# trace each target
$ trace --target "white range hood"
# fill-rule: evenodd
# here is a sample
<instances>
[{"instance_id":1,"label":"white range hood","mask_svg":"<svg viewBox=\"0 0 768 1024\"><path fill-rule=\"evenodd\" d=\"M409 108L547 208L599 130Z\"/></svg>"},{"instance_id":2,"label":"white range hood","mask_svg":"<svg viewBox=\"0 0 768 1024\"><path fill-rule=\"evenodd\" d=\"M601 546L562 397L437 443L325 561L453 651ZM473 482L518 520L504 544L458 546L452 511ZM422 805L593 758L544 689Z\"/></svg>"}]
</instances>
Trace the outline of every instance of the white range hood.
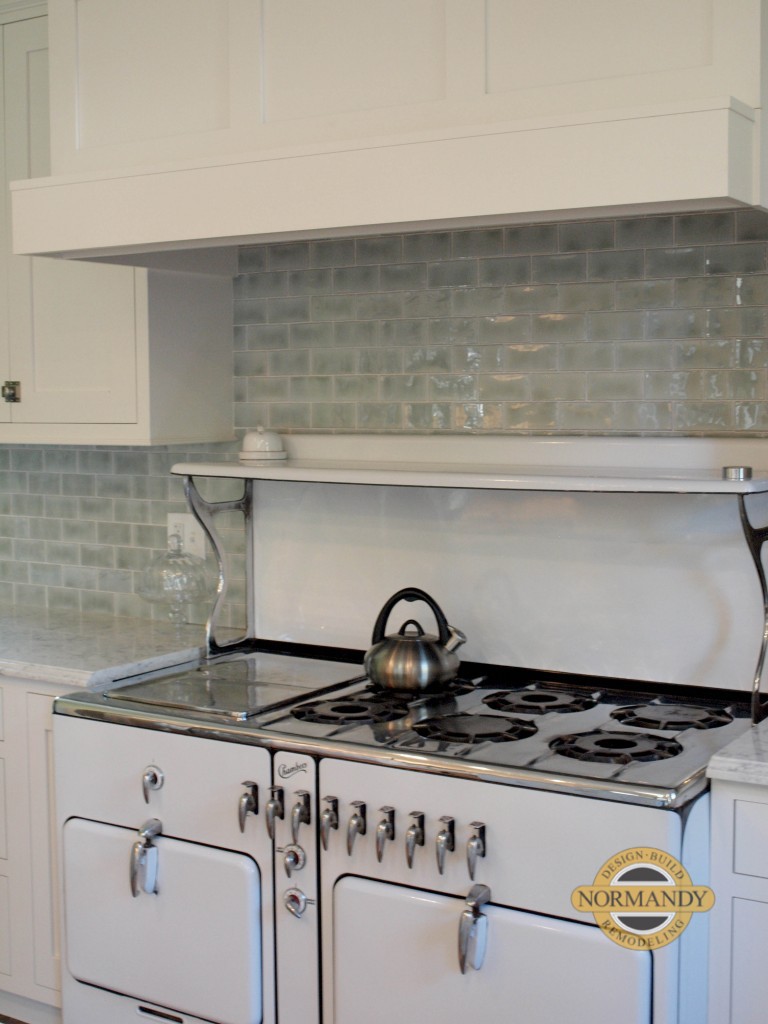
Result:
<instances>
[{"instance_id":1,"label":"white range hood","mask_svg":"<svg viewBox=\"0 0 768 1024\"><path fill-rule=\"evenodd\" d=\"M136 255L181 250L209 250L268 241L414 230L435 230L461 226L714 209L751 204L756 200L753 175L754 112L730 99L702 109L655 111L651 116L566 125L515 126L464 136L306 153L260 155L252 158L35 179L11 184L15 253L93 258L157 265L157 261Z\"/></svg>"},{"instance_id":2,"label":"white range hood","mask_svg":"<svg viewBox=\"0 0 768 1024\"><path fill-rule=\"evenodd\" d=\"M51 175L12 184L14 252L188 267L230 273L233 247L254 242L643 213L718 209L764 202L761 147L763 5L757 0L652 0L642 5L595 0L571 6L550 0L522 6L503 0L361 2L308 5L295 0L223 0L215 4L168 0L164 4L50 0Z\"/></svg>"}]
</instances>

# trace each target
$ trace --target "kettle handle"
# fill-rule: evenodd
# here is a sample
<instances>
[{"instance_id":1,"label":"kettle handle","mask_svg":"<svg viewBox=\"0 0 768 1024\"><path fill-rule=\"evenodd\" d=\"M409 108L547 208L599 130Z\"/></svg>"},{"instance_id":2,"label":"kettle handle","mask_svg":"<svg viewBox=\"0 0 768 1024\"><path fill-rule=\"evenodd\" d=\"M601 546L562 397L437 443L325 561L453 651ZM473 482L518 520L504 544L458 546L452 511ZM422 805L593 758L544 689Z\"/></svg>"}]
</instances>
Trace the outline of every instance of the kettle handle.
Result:
<instances>
[{"instance_id":1,"label":"kettle handle","mask_svg":"<svg viewBox=\"0 0 768 1024\"><path fill-rule=\"evenodd\" d=\"M385 638L385 628L391 611L400 600L414 601L419 600L427 603L434 615L437 623L440 643L444 646L448 644L451 637L451 631L444 614L435 601L425 592L417 588L404 588L396 593L385 603L378 616L374 626L372 637L372 643L377 644Z\"/></svg>"}]
</instances>

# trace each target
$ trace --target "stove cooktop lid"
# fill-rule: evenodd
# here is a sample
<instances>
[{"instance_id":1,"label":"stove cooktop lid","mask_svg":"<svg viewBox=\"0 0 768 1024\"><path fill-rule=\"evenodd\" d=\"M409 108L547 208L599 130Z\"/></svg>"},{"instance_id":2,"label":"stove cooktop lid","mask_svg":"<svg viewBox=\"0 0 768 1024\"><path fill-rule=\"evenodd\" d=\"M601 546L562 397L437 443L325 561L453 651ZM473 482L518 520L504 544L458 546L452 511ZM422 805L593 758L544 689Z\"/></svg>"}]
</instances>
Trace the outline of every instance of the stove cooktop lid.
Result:
<instances>
[{"instance_id":1,"label":"stove cooktop lid","mask_svg":"<svg viewBox=\"0 0 768 1024\"><path fill-rule=\"evenodd\" d=\"M232 720L245 720L263 712L281 707L307 697L308 692L321 688L346 685L363 677L353 664L260 652L204 662L197 668L141 682L130 683L108 690L104 695L108 701L122 702L217 716Z\"/></svg>"}]
</instances>

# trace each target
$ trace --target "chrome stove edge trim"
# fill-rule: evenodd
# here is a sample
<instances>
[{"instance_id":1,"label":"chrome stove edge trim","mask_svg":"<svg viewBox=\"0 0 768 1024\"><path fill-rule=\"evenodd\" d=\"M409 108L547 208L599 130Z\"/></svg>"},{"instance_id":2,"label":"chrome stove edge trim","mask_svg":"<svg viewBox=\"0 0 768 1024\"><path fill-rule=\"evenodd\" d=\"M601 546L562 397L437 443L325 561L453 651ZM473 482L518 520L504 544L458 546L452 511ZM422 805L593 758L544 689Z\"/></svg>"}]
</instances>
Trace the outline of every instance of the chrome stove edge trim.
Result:
<instances>
[{"instance_id":1,"label":"chrome stove edge trim","mask_svg":"<svg viewBox=\"0 0 768 1024\"><path fill-rule=\"evenodd\" d=\"M105 723L157 730L246 745L260 746L271 751L287 751L309 755L410 770L501 785L517 784L528 788L673 810L684 806L708 787L705 765L675 788L658 788L604 780L532 771L527 769L456 762L428 755L386 749L376 750L350 743L336 743L332 740L314 738L307 740L261 730L251 723L192 721L188 717L124 707L116 708L85 702L76 694L55 698L53 713Z\"/></svg>"}]
</instances>

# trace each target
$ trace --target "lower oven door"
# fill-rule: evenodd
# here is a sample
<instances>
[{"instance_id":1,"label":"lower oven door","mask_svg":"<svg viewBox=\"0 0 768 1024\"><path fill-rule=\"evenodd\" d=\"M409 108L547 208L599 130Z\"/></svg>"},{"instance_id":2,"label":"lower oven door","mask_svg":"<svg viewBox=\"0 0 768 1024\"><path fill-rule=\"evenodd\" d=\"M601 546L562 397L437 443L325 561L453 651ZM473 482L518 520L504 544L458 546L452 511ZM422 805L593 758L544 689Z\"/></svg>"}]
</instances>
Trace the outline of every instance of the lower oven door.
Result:
<instances>
[{"instance_id":1,"label":"lower oven door","mask_svg":"<svg viewBox=\"0 0 768 1024\"><path fill-rule=\"evenodd\" d=\"M391 1024L392 1019L408 1024L437 1019L443 1024L465 1024L469 1021L521 1020L528 1024L552 1024L557 1021L582 1024L613 1020L628 1024L648 1024L651 1018L651 954L646 952L630 952L606 940L597 927L518 911L488 903L479 909L485 918L478 937L470 940L464 974L459 967L459 930L467 904L458 898L347 874L336 882L333 892L333 995L326 993L326 1022L334 1024Z\"/></svg>"},{"instance_id":2,"label":"lower oven door","mask_svg":"<svg viewBox=\"0 0 768 1024\"><path fill-rule=\"evenodd\" d=\"M161 836L152 839L149 863L140 866L132 885L132 855L138 835L133 830L73 817L63 828L63 860L66 901L66 943L68 971L80 982L221 1024L258 1024L262 1019L260 907L260 872L255 860L244 854Z\"/></svg>"}]
</instances>

